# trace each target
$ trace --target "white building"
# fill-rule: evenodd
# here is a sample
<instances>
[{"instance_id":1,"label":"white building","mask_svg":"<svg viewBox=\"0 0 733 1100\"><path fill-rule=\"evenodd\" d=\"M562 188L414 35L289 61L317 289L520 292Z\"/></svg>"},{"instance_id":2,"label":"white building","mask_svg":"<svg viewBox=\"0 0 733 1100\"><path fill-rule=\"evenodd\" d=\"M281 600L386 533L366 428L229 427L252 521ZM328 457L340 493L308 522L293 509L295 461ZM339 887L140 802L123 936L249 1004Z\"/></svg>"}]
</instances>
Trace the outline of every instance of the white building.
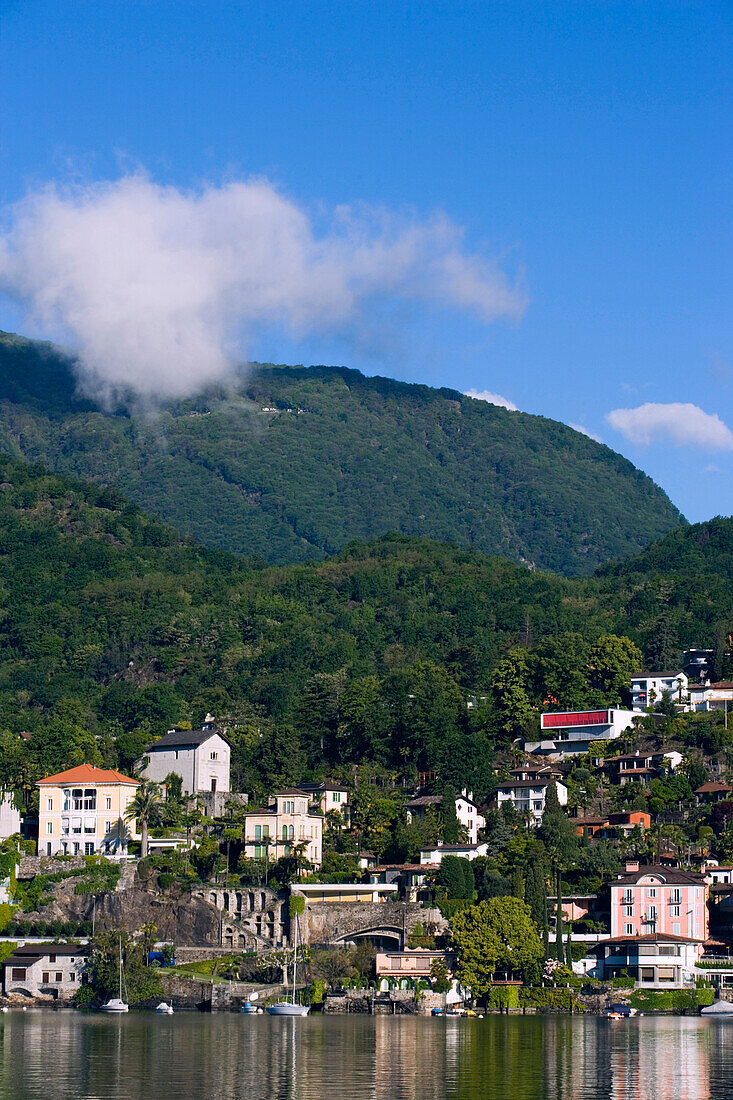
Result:
<instances>
[{"instance_id":1,"label":"white building","mask_svg":"<svg viewBox=\"0 0 733 1100\"><path fill-rule=\"evenodd\" d=\"M90 952L89 946L58 944L27 944L16 948L3 964L3 991L6 996L13 993L31 997L44 995L60 1001L71 999L82 983Z\"/></svg>"},{"instance_id":2,"label":"white building","mask_svg":"<svg viewBox=\"0 0 733 1100\"><path fill-rule=\"evenodd\" d=\"M525 750L559 760L569 756L587 753L593 742L618 739L640 715L637 711L612 708L569 712L546 712L541 715L542 740L524 743Z\"/></svg>"},{"instance_id":3,"label":"white building","mask_svg":"<svg viewBox=\"0 0 733 1100\"><path fill-rule=\"evenodd\" d=\"M519 779L512 779L504 783L500 783L497 788L497 804L499 808L508 801L521 816L527 815L533 825L540 826L546 805L547 790L550 784L554 781L560 806L567 806L568 794L567 787L562 783L549 778L536 778L527 780Z\"/></svg>"},{"instance_id":4,"label":"white building","mask_svg":"<svg viewBox=\"0 0 733 1100\"><path fill-rule=\"evenodd\" d=\"M465 831L469 844L478 844L478 831L485 826L485 818L480 814L477 806L473 800L472 793L464 789L455 801L456 815L459 824ZM431 807L438 813L442 805L442 795L423 795L410 800L406 805L406 813L407 823L411 824L414 818L423 818Z\"/></svg>"},{"instance_id":5,"label":"white building","mask_svg":"<svg viewBox=\"0 0 733 1100\"><path fill-rule=\"evenodd\" d=\"M143 773L146 778L160 784L172 773L182 777L182 794L192 796L199 793L218 792L230 792L230 741L212 726L207 724L200 730L170 730L164 737L147 747Z\"/></svg>"},{"instance_id":6,"label":"white building","mask_svg":"<svg viewBox=\"0 0 733 1100\"><path fill-rule=\"evenodd\" d=\"M698 711L733 710L733 681L723 681L715 683L709 683L705 685L693 686L689 687L689 701L691 710Z\"/></svg>"},{"instance_id":7,"label":"white building","mask_svg":"<svg viewBox=\"0 0 733 1100\"><path fill-rule=\"evenodd\" d=\"M477 858L488 854L488 846L485 842L480 844L461 844L437 845L431 848L420 848L420 861L421 865L430 864L440 864L444 855L453 856L471 861Z\"/></svg>"},{"instance_id":8,"label":"white building","mask_svg":"<svg viewBox=\"0 0 733 1100\"><path fill-rule=\"evenodd\" d=\"M21 827L20 818L20 814L15 804L15 795L13 791L0 794L0 841L4 840L15 834L19 833Z\"/></svg>"},{"instance_id":9,"label":"white building","mask_svg":"<svg viewBox=\"0 0 733 1100\"><path fill-rule=\"evenodd\" d=\"M682 671L657 673L644 673L631 677L632 708L637 711L641 711L660 702L664 692L669 693L676 704L683 705L687 704L688 676Z\"/></svg>"}]
</instances>

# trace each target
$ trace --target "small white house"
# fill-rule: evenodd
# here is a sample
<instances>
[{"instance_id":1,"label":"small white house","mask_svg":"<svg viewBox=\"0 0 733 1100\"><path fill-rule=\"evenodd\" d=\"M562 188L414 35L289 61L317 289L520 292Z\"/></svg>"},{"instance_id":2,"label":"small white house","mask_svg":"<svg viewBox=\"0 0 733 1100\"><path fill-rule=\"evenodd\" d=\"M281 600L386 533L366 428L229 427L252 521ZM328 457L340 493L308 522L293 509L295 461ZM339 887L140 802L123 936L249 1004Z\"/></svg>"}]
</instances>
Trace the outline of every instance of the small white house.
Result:
<instances>
[{"instance_id":1,"label":"small white house","mask_svg":"<svg viewBox=\"0 0 733 1100\"><path fill-rule=\"evenodd\" d=\"M550 779L517 780L513 779L504 783L500 783L497 788L497 804L499 808L505 803L509 802L520 815L527 815L530 823L536 826L541 825L546 803L547 791L551 782L555 782L558 800L561 806L567 805L568 795L567 787L563 783Z\"/></svg>"},{"instance_id":2,"label":"small white house","mask_svg":"<svg viewBox=\"0 0 733 1100\"><path fill-rule=\"evenodd\" d=\"M170 730L164 737L147 747L143 775L149 780L161 784L171 772L182 778L182 794L193 796L201 792L230 792L230 741L212 725L207 725L198 730Z\"/></svg>"},{"instance_id":3,"label":"small white house","mask_svg":"<svg viewBox=\"0 0 733 1100\"><path fill-rule=\"evenodd\" d=\"M82 983L90 952L89 946L59 944L28 944L16 948L3 965L3 992L7 996L13 993L28 997L45 996L61 1001L71 999Z\"/></svg>"},{"instance_id":4,"label":"small white house","mask_svg":"<svg viewBox=\"0 0 733 1100\"><path fill-rule=\"evenodd\" d=\"M488 854L488 846L485 842L480 844L461 844L437 845L431 848L420 848L420 865L431 864L440 864L443 857L447 855L467 859L471 861L477 858Z\"/></svg>"},{"instance_id":5,"label":"small white house","mask_svg":"<svg viewBox=\"0 0 733 1100\"><path fill-rule=\"evenodd\" d=\"M459 824L465 831L469 844L478 844L478 831L485 826L485 818L480 814L471 792L464 789L455 801L456 815ZM414 819L424 817L431 807L438 813L442 804L442 795L423 795L410 800L406 805L406 813L407 823L411 824Z\"/></svg>"}]
</instances>

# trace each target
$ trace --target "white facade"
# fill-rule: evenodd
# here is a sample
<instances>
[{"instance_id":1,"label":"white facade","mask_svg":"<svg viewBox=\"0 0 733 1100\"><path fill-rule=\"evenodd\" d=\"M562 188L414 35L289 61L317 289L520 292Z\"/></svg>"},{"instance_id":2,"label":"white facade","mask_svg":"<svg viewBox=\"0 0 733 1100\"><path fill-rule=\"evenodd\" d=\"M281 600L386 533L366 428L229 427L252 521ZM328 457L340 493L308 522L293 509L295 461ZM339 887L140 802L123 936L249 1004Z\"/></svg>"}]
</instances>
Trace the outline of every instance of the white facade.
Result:
<instances>
[{"instance_id":1,"label":"white facade","mask_svg":"<svg viewBox=\"0 0 733 1100\"><path fill-rule=\"evenodd\" d=\"M146 762L143 773L146 778L160 784L172 773L181 777L183 795L194 796L199 793L218 792L230 792L230 744L222 735L212 728L198 731L171 731L146 749Z\"/></svg>"},{"instance_id":2,"label":"white facade","mask_svg":"<svg viewBox=\"0 0 733 1100\"><path fill-rule=\"evenodd\" d=\"M642 674L631 678L632 708L637 711L643 710L660 702L664 692L670 693L674 702L681 704L687 703L688 678L683 671L652 674Z\"/></svg>"},{"instance_id":3,"label":"white facade","mask_svg":"<svg viewBox=\"0 0 733 1100\"><path fill-rule=\"evenodd\" d=\"M478 833L485 825L485 819L480 813L473 799L472 793L464 789L455 801L456 816L460 826L464 829L469 843L474 844L478 843ZM442 795L424 795L411 800L406 806L406 823L411 824L414 818L424 817L430 807L438 812L442 803Z\"/></svg>"},{"instance_id":4,"label":"white facade","mask_svg":"<svg viewBox=\"0 0 733 1100\"><path fill-rule=\"evenodd\" d=\"M537 826L541 824L545 809L547 790L550 783L546 780L539 780L517 781L513 780L506 783L499 784L497 791L497 804L500 809L505 802L510 802L516 811L521 815L531 815L531 824ZM561 806L567 805L568 795L567 787L560 782L555 781L558 799Z\"/></svg>"},{"instance_id":5,"label":"white facade","mask_svg":"<svg viewBox=\"0 0 733 1100\"><path fill-rule=\"evenodd\" d=\"M420 849L420 864L440 864L445 855L472 860L488 854L488 847L487 843L475 844L438 845L432 848Z\"/></svg>"},{"instance_id":6,"label":"white facade","mask_svg":"<svg viewBox=\"0 0 733 1100\"><path fill-rule=\"evenodd\" d=\"M13 792L5 792L0 797L0 841L6 839L15 834L20 832L20 814L15 805L15 797Z\"/></svg>"},{"instance_id":7,"label":"white facade","mask_svg":"<svg viewBox=\"0 0 733 1100\"><path fill-rule=\"evenodd\" d=\"M547 756L551 759L560 760L570 756L587 753L593 742L617 739L632 726L633 720L639 718L639 711L610 708L569 712L546 712L541 715L541 732L542 740L523 743L526 751Z\"/></svg>"},{"instance_id":8,"label":"white facade","mask_svg":"<svg viewBox=\"0 0 733 1100\"><path fill-rule=\"evenodd\" d=\"M38 946L29 944L17 949L3 964L3 991L6 996L12 993L31 996L44 995L60 1000L70 999L80 987L87 964L89 952L89 947L47 944Z\"/></svg>"},{"instance_id":9,"label":"white facade","mask_svg":"<svg viewBox=\"0 0 733 1100\"><path fill-rule=\"evenodd\" d=\"M690 710L697 711L733 710L733 682L725 682L690 687L689 692Z\"/></svg>"}]
</instances>

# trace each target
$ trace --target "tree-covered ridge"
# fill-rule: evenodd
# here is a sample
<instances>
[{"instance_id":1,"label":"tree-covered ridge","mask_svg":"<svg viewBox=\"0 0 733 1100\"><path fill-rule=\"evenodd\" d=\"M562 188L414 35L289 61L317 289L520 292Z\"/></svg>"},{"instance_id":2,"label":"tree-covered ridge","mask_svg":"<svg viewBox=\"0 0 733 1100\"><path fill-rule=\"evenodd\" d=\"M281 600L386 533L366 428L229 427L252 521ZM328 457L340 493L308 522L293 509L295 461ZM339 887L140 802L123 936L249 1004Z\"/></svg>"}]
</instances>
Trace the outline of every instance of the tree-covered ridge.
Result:
<instances>
[{"instance_id":1,"label":"tree-covered ridge","mask_svg":"<svg viewBox=\"0 0 733 1100\"><path fill-rule=\"evenodd\" d=\"M149 742L176 722L200 723L209 710L235 730L235 783L259 796L278 784L341 765L368 763L401 770L436 770L445 784L486 786L492 752L517 732L506 720L509 712L532 724L548 697L565 706L617 702L639 646L649 662L663 636L676 659L681 646L707 639L733 619L733 574L715 572L733 547L733 520L714 520L717 537L701 539L696 571L676 573L670 548L666 573L646 572L642 555L632 573L568 580L437 542L398 536L351 546L327 561L258 569L230 554L198 548L123 500L115 491L63 478L8 458L0 458L0 731L0 784L21 773L29 784L44 773L84 761L128 768ZM685 530L685 547L705 526Z\"/></svg>"},{"instance_id":2,"label":"tree-covered ridge","mask_svg":"<svg viewBox=\"0 0 733 1100\"><path fill-rule=\"evenodd\" d=\"M453 391L369 377L345 368L258 367L228 393L210 393L165 409L153 418L103 412L76 398L68 360L48 346L0 334L0 448L63 473L87 477L119 488L129 499L203 543L274 562L305 561L335 553L353 539L369 540L393 531L472 547L568 575L589 574L604 561L633 553L683 521L664 493L621 455L558 422L489 405Z\"/></svg>"}]
</instances>

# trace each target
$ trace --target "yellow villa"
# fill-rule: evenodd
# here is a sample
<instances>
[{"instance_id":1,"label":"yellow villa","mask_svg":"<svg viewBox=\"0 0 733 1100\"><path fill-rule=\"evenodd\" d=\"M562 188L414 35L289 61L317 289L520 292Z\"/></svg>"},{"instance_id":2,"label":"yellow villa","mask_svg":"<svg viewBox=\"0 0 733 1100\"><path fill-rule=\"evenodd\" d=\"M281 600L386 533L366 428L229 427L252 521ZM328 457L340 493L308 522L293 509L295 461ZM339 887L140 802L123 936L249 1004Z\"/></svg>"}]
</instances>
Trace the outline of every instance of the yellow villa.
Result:
<instances>
[{"instance_id":1,"label":"yellow villa","mask_svg":"<svg viewBox=\"0 0 733 1100\"><path fill-rule=\"evenodd\" d=\"M39 781L39 828L38 851L40 855L69 854L102 854L119 857L127 855L128 840L139 840L137 821L125 821L125 813L136 792L139 782L114 770L100 769L87 763Z\"/></svg>"}]
</instances>

